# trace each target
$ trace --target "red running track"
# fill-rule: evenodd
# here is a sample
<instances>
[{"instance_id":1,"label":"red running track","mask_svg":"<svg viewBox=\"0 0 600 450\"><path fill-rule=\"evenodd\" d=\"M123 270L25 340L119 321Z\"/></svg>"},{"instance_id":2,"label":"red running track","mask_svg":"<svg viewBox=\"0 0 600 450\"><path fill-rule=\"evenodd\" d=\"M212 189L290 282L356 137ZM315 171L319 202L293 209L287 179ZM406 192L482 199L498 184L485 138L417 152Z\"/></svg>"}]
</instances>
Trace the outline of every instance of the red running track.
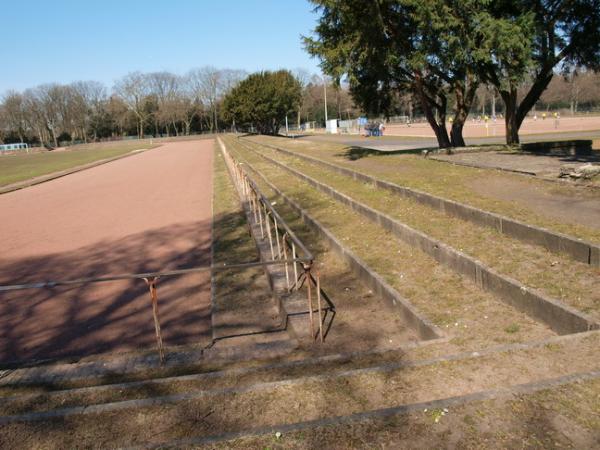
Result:
<instances>
[{"instance_id":1,"label":"red running track","mask_svg":"<svg viewBox=\"0 0 600 450\"><path fill-rule=\"evenodd\" d=\"M166 144L158 148L35 186L0 196L0 285L185 268L210 264L213 140L201 140ZM37 359L85 356L101 352L130 350L154 347L155 339L150 299L145 282L139 280L110 282L81 286L0 293L0 363ZM158 284L159 310L165 346L208 342L210 335L210 274L204 273L161 279Z\"/></svg>"}]
</instances>

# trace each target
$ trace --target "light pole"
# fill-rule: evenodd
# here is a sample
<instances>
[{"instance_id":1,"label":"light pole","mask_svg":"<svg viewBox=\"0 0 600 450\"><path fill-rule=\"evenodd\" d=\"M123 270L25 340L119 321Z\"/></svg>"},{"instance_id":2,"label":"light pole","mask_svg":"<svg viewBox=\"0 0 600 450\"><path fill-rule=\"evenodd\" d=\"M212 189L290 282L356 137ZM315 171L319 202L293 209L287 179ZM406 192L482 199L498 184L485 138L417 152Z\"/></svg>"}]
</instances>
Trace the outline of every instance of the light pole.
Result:
<instances>
[{"instance_id":1,"label":"light pole","mask_svg":"<svg viewBox=\"0 0 600 450\"><path fill-rule=\"evenodd\" d=\"M328 118L327 103L327 99L326 80L325 75L323 75L324 87L324 99L325 113L325 117L326 127L327 125Z\"/></svg>"}]
</instances>

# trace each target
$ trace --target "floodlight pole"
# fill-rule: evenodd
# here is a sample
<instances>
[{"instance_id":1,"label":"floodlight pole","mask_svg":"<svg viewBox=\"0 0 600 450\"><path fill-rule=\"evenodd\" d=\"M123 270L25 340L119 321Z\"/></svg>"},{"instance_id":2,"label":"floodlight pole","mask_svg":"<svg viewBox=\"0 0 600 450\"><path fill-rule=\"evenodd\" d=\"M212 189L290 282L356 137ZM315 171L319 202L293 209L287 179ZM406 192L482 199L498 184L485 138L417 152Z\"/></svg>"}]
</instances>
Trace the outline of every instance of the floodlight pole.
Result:
<instances>
[{"instance_id":1,"label":"floodlight pole","mask_svg":"<svg viewBox=\"0 0 600 450\"><path fill-rule=\"evenodd\" d=\"M323 78L324 84L324 98L325 116L325 121L327 124L328 119L327 102L327 96L326 83L326 79L324 74Z\"/></svg>"}]
</instances>

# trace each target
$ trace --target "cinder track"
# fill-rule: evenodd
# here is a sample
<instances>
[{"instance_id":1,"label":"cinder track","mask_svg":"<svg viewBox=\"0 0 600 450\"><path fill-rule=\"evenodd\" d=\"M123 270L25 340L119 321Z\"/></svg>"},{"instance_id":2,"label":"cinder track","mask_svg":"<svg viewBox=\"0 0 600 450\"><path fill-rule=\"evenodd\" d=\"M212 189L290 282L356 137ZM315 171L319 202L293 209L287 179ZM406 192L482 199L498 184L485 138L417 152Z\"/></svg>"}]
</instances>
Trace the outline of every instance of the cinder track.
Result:
<instances>
[{"instance_id":1,"label":"cinder track","mask_svg":"<svg viewBox=\"0 0 600 450\"><path fill-rule=\"evenodd\" d=\"M212 175L213 141L169 143L159 148L0 197L0 249L0 284L69 279L191 267L210 263ZM147 287L142 281L134 280L77 287L19 291L0 295L0 363L21 360L84 356L98 352L131 350L154 345L154 328ZM210 284L208 274L191 274L158 282L158 291L163 337L167 345L210 342Z\"/></svg>"}]
</instances>

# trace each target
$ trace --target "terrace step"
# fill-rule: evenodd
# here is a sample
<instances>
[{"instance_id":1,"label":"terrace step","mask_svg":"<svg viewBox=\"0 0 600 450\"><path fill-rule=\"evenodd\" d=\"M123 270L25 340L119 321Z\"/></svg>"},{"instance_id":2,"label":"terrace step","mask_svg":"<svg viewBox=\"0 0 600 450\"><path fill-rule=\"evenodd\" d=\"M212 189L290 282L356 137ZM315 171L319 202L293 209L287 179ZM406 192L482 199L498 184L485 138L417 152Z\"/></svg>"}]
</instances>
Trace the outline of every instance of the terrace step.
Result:
<instances>
[{"instance_id":1,"label":"terrace step","mask_svg":"<svg viewBox=\"0 0 600 450\"><path fill-rule=\"evenodd\" d=\"M598 376L599 364L594 356L600 337L598 331L568 338L554 338L552 347L543 342L533 346L521 345L478 354L465 354L420 361L402 360L399 354L396 360L364 367L343 367L342 361L331 360L329 366L315 361L308 364L299 362L233 371L225 371L81 389L71 389L50 394L17 396L1 401L0 440L8 447L107 447L162 444L195 436L199 439L222 439L231 433L240 434L303 423L366 413L393 408L401 410L413 404L470 395L489 390L508 389L543 380L594 373Z\"/></svg>"}]
</instances>

